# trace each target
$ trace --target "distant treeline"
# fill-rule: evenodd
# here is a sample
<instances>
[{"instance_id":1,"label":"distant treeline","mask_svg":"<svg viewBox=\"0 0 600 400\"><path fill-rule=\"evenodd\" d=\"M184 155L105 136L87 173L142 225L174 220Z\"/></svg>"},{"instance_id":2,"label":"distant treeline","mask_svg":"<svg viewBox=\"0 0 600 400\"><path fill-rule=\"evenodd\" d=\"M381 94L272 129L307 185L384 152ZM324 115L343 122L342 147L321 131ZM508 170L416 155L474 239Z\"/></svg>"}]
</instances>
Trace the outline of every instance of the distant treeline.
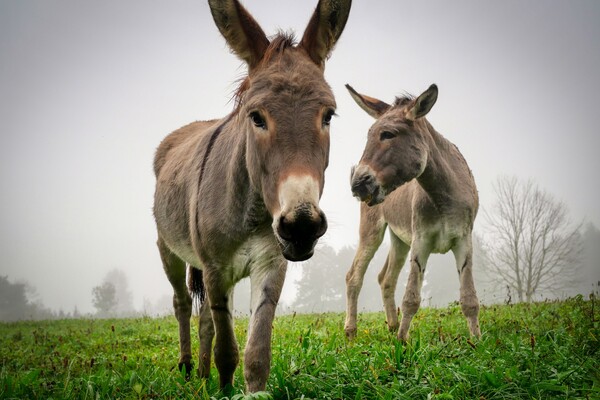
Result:
<instances>
[{"instance_id":1,"label":"distant treeline","mask_svg":"<svg viewBox=\"0 0 600 400\"><path fill-rule=\"evenodd\" d=\"M172 314L172 297L168 296L151 300L145 299L141 311L133 307L132 296L125 273L119 270L113 270L108 273L102 283L92 289L91 295L96 313L81 313L76 306L71 310L53 310L45 307L33 287L25 282L11 282L7 276L0 276L0 321L56 319L155 316ZM278 313L315 313L331 311L339 312L345 310L346 298L345 276L352 262L356 250L355 246L345 247L337 251L328 245L320 245L312 258L298 266L302 271L301 277L294 282L296 290L295 297L289 304L279 304ZM564 298L581 294L586 296L599 290L600 280L600 232L593 224L588 224L581 232L582 254L579 262L570 271L575 283L559 292L538 293L535 300ZM422 292L423 306L443 307L458 300L458 279L452 254L430 256ZM505 286L490 278L485 267L486 255L480 239L476 236L474 242L474 276L480 300L483 304L517 302L517 297ZM377 276L387 256L389 246L384 242L372 261L366 274L359 300L359 311L382 311L382 302ZM250 286L247 279L237 286L234 293L234 309L237 315L248 315L250 307ZM408 269L405 265L399 279L396 300L398 304L403 295Z\"/></svg>"}]
</instances>

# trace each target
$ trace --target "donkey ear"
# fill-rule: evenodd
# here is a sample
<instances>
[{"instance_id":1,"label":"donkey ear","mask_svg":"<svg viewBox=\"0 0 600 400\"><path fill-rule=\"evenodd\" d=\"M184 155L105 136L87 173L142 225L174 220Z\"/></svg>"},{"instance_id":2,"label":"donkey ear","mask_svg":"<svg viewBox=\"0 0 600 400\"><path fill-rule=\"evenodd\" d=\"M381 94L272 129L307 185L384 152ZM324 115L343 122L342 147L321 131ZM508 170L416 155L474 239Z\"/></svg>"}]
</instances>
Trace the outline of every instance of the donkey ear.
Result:
<instances>
[{"instance_id":1,"label":"donkey ear","mask_svg":"<svg viewBox=\"0 0 600 400\"><path fill-rule=\"evenodd\" d=\"M351 0L319 0L318 4L312 16L304 33L299 46L305 49L311 58L317 65L322 66L324 62L328 57L333 49L343 30L347 21L351 6Z\"/></svg>"},{"instance_id":2,"label":"donkey ear","mask_svg":"<svg viewBox=\"0 0 600 400\"><path fill-rule=\"evenodd\" d=\"M437 99L438 94L438 90L437 85L433 84L414 101L414 104L411 108L407 113L407 118L414 121L415 120L425 116L431 109L435 103Z\"/></svg>"},{"instance_id":3,"label":"donkey ear","mask_svg":"<svg viewBox=\"0 0 600 400\"><path fill-rule=\"evenodd\" d=\"M236 55L247 63L251 70L258 65L270 43L264 32L259 25L246 9L240 4L238 0L209 0L209 4L214 21L222 35L224 36L229 46Z\"/></svg>"},{"instance_id":4,"label":"donkey ear","mask_svg":"<svg viewBox=\"0 0 600 400\"><path fill-rule=\"evenodd\" d=\"M378 118L386 112L391 106L388 104L380 100L364 95L362 95L357 92L348 84L345 84L346 87L357 104L365 111L374 118Z\"/></svg>"}]
</instances>

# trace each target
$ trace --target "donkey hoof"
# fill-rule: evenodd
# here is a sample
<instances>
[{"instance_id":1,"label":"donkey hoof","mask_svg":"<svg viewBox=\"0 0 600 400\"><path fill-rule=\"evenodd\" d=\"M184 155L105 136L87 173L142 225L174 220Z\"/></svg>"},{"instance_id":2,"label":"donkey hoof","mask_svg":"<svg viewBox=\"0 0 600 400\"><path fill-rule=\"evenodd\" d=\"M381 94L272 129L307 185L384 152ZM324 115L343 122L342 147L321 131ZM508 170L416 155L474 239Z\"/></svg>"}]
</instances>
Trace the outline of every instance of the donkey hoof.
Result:
<instances>
[{"instance_id":1,"label":"donkey hoof","mask_svg":"<svg viewBox=\"0 0 600 400\"><path fill-rule=\"evenodd\" d=\"M200 379L209 379L210 377L210 369L202 368L198 368L197 370L197 374Z\"/></svg>"},{"instance_id":2,"label":"donkey hoof","mask_svg":"<svg viewBox=\"0 0 600 400\"><path fill-rule=\"evenodd\" d=\"M186 361L188 362L179 362L178 365L178 370L185 373L185 378L186 380L190 380L191 376L191 372L193 369L193 365L191 361Z\"/></svg>"},{"instance_id":3,"label":"donkey hoof","mask_svg":"<svg viewBox=\"0 0 600 400\"><path fill-rule=\"evenodd\" d=\"M346 338L349 340L352 340L356 338L357 330L356 328L346 328L345 331Z\"/></svg>"},{"instance_id":4,"label":"donkey hoof","mask_svg":"<svg viewBox=\"0 0 600 400\"><path fill-rule=\"evenodd\" d=\"M471 329L471 336L472 336L479 339L480 337L481 339L481 332L479 326L475 327L476 328Z\"/></svg>"},{"instance_id":5,"label":"donkey hoof","mask_svg":"<svg viewBox=\"0 0 600 400\"><path fill-rule=\"evenodd\" d=\"M408 343L409 339L409 335L408 332L404 333L402 332L398 332L397 339L404 344Z\"/></svg>"},{"instance_id":6,"label":"donkey hoof","mask_svg":"<svg viewBox=\"0 0 600 400\"><path fill-rule=\"evenodd\" d=\"M234 383L230 382L225 383L221 382L220 389L220 393L224 395L224 396L228 398L232 396L234 393L234 389L233 384Z\"/></svg>"}]
</instances>

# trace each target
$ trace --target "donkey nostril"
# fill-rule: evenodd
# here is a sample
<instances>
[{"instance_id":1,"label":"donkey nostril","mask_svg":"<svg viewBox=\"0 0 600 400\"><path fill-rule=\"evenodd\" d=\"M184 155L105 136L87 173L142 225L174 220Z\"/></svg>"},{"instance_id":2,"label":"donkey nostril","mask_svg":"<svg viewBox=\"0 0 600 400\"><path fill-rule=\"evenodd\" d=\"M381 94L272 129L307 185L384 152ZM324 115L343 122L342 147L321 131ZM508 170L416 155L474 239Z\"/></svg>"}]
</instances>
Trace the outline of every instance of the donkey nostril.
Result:
<instances>
[{"instance_id":1,"label":"donkey nostril","mask_svg":"<svg viewBox=\"0 0 600 400\"><path fill-rule=\"evenodd\" d=\"M369 203L375 194L378 190L378 186L377 182L375 178L371 173L365 173L358 176L355 176L352 182L351 189L353 195L362 201Z\"/></svg>"},{"instance_id":2,"label":"donkey nostril","mask_svg":"<svg viewBox=\"0 0 600 400\"><path fill-rule=\"evenodd\" d=\"M288 220L286 219L284 215L282 215L279 220L279 222L277 228L277 232L281 238L285 240L290 241L293 239L292 227Z\"/></svg>"},{"instance_id":3,"label":"donkey nostril","mask_svg":"<svg viewBox=\"0 0 600 400\"><path fill-rule=\"evenodd\" d=\"M320 222L319 227L317 231L315 236L318 238L322 236L326 233L328 226L327 220L325 214L321 211L319 212Z\"/></svg>"},{"instance_id":4,"label":"donkey nostril","mask_svg":"<svg viewBox=\"0 0 600 400\"><path fill-rule=\"evenodd\" d=\"M360 192L367 191L367 187L371 184L373 183L374 179L370 174L366 174L364 175L358 176L353 179L351 183L351 187L353 192Z\"/></svg>"},{"instance_id":5,"label":"donkey nostril","mask_svg":"<svg viewBox=\"0 0 600 400\"><path fill-rule=\"evenodd\" d=\"M280 216L277 226L277 233L281 239L291 242L297 243L304 242L312 242L323 235L327 229L327 220L323 212L319 210L317 215L305 212L296 212L293 218L283 215Z\"/></svg>"}]
</instances>

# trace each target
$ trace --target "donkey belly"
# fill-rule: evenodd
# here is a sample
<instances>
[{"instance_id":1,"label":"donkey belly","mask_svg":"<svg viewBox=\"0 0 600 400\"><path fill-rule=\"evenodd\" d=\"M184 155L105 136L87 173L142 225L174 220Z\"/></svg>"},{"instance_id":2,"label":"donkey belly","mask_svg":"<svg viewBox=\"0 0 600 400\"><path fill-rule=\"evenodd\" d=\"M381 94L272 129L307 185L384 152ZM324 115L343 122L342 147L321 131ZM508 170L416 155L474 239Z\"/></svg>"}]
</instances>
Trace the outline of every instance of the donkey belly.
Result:
<instances>
[{"instance_id":1,"label":"donkey belly","mask_svg":"<svg viewBox=\"0 0 600 400\"><path fill-rule=\"evenodd\" d=\"M189 236L189 232L186 231L187 226L183 227L165 227L158 223L157 225L159 234L171 251L188 264L199 268L202 266L200 260L193 247Z\"/></svg>"},{"instance_id":2,"label":"donkey belly","mask_svg":"<svg viewBox=\"0 0 600 400\"><path fill-rule=\"evenodd\" d=\"M200 260L193 247L191 239L190 224L190 207L188 202L191 201L188 191L183 185L171 182L167 183L159 179L157 183L155 196L154 211L155 218L159 235L172 252L184 261L189 264L197 267L201 266Z\"/></svg>"},{"instance_id":3,"label":"donkey belly","mask_svg":"<svg viewBox=\"0 0 600 400\"><path fill-rule=\"evenodd\" d=\"M198 152L201 147L202 140L206 140L206 130L216 122L214 121L202 121L187 125L167 136L160 145L154 162L160 166L157 175L156 189L154 199L154 214L159 235L172 252L187 263L197 267L201 266L200 260L193 247L190 223L194 224L191 214L197 200L197 173L199 169Z\"/></svg>"},{"instance_id":4,"label":"donkey belly","mask_svg":"<svg viewBox=\"0 0 600 400\"><path fill-rule=\"evenodd\" d=\"M174 253L185 262L190 265L200 268L203 266L189 241L176 241L172 243L167 242L168 246L171 250Z\"/></svg>"}]
</instances>

